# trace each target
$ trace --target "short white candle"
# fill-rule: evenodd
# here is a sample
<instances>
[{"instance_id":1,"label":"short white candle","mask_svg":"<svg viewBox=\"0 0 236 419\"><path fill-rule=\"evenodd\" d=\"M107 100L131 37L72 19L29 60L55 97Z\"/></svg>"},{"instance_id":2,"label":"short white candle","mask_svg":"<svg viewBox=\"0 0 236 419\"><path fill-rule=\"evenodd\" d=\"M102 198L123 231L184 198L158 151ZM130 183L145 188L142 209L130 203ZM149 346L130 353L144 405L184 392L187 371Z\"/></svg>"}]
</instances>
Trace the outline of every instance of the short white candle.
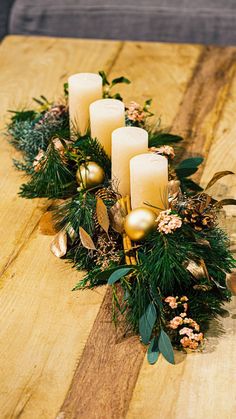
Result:
<instances>
[{"instance_id":1,"label":"short white candle","mask_svg":"<svg viewBox=\"0 0 236 419\"><path fill-rule=\"evenodd\" d=\"M148 132L142 128L134 127L124 127L116 129L112 133L112 182L115 189L117 188L119 193L123 196L130 195L130 159L136 155L148 152Z\"/></svg>"},{"instance_id":2,"label":"short white candle","mask_svg":"<svg viewBox=\"0 0 236 419\"><path fill-rule=\"evenodd\" d=\"M168 163L167 158L158 155L154 153L145 153L132 158L130 162L131 188L131 203L132 209L140 207L148 207L149 204L156 208L152 209L158 214L160 211L168 208Z\"/></svg>"},{"instance_id":3,"label":"short white candle","mask_svg":"<svg viewBox=\"0 0 236 419\"><path fill-rule=\"evenodd\" d=\"M105 150L109 157L111 155L111 135L114 130L125 125L125 110L124 103L119 100L113 99L104 99L96 101L90 105L90 116L91 138L97 138Z\"/></svg>"},{"instance_id":4,"label":"short white candle","mask_svg":"<svg viewBox=\"0 0 236 419\"><path fill-rule=\"evenodd\" d=\"M93 73L79 73L73 75L69 77L68 81L69 103L70 124L72 132L78 133L81 135L85 134L89 126L89 108L90 104L98 99L102 99L102 79L100 75Z\"/></svg>"}]
</instances>

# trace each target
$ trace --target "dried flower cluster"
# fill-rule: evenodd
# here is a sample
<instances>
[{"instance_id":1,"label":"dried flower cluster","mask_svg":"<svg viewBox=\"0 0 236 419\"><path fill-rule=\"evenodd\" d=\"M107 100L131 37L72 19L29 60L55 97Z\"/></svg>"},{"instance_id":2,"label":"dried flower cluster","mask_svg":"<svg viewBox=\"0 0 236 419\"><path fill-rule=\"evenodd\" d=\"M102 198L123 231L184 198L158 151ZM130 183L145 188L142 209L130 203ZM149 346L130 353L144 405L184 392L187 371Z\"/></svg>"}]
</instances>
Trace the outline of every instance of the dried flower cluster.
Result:
<instances>
[{"instance_id":1,"label":"dried flower cluster","mask_svg":"<svg viewBox=\"0 0 236 419\"><path fill-rule=\"evenodd\" d=\"M164 145L160 147L152 147L149 149L150 151L160 155L166 156L166 157L171 159L172 160L174 159L175 155L174 148L172 146Z\"/></svg>"},{"instance_id":2,"label":"dried flower cluster","mask_svg":"<svg viewBox=\"0 0 236 419\"><path fill-rule=\"evenodd\" d=\"M36 129L42 127L40 126L46 123L52 123L55 121L59 120L68 112L68 108L64 105L62 104L58 104L60 105L54 105L44 113L42 117L40 119L35 126Z\"/></svg>"},{"instance_id":3,"label":"dried flower cluster","mask_svg":"<svg viewBox=\"0 0 236 419\"><path fill-rule=\"evenodd\" d=\"M200 332L200 327L198 323L191 318L187 317L188 303L187 304L188 298L184 296L180 298L178 297L169 296L163 300L167 303L171 310L176 310L177 308L180 312L179 314L174 316L169 322L168 327L173 331L177 332L179 341L182 347L191 349L196 350L202 343L204 338L203 333Z\"/></svg>"},{"instance_id":4,"label":"dried flower cluster","mask_svg":"<svg viewBox=\"0 0 236 419\"><path fill-rule=\"evenodd\" d=\"M141 123L145 121L145 115L146 117L144 110L142 106L134 101L132 101L127 105L126 110L126 112L128 119L134 122L138 122Z\"/></svg>"},{"instance_id":5,"label":"dried flower cluster","mask_svg":"<svg viewBox=\"0 0 236 419\"><path fill-rule=\"evenodd\" d=\"M169 233L173 233L174 231L182 226L182 221L180 217L176 214L171 213L171 209L165 211L161 211L156 221L157 221L157 228L160 233L169 234Z\"/></svg>"},{"instance_id":6,"label":"dried flower cluster","mask_svg":"<svg viewBox=\"0 0 236 419\"><path fill-rule=\"evenodd\" d=\"M101 269L102 270L108 269L109 268L111 263L119 263L121 258L120 254L117 250L117 241L116 239L111 237L108 239L107 235L102 234L98 236L97 246L96 259L96 265L98 265Z\"/></svg>"}]
</instances>

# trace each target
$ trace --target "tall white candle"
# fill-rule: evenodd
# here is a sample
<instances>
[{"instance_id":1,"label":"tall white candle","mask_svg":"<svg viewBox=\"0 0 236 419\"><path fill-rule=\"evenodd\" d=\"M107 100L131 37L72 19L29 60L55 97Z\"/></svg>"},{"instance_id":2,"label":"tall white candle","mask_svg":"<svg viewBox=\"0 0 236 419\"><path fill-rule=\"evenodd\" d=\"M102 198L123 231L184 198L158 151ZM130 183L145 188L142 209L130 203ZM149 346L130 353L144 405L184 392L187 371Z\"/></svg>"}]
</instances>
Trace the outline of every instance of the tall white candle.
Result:
<instances>
[{"instance_id":1,"label":"tall white candle","mask_svg":"<svg viewBox=\"0 0 236 419\"><path fill-rule=\"evenodd\" d=\"M142 128L134 127L124 127L116 129L112 133L112 182L115 188L117 188L119 192L122 196L130 195L130 159L136 155L148 152L148 132Z\"/></svg>"},{"instance_id":2,"label":"tall white candle","mask_svg":"<svg viewBox=\"0 0 236 419\"><path fill-rule=\"evenodd\" d=\"M69 100L69 104L70 124L72 132L78 132L82 135L86 134L89 124L89 108L90 104L98 99L102 99L102 79L100 75L93 73L79 73L73 75L69 77L68 82Z\"/></svg>"},{"instance_id":3,"label":"tall white candle","mask_svg":"<svg viewBox=\"0 0 236 419\"><path fill-rule=\"evenodd\" d=\"M131 203L132 209L140 207L148 207L149 204L156 208L152 209L158 214L160 211L168 208L168 163L167 158L158 155L154 153L145 153L132 158L130 162L131 188Z\"/></svg>"},{"instance_id":4,"label":"tall white candle","mask_svg":"<svg viewBox=\"0 0 236 419\"><path fill-rule=\"evenodd\" d=\"M105 150L108 155L111 156L111 135L114 130L125 125L125 110L124 103L119 100L113 99L104 99L96 101L90 105L90 118L91 134L92 138L97 138Z\"/></svg>"}]
</instances>

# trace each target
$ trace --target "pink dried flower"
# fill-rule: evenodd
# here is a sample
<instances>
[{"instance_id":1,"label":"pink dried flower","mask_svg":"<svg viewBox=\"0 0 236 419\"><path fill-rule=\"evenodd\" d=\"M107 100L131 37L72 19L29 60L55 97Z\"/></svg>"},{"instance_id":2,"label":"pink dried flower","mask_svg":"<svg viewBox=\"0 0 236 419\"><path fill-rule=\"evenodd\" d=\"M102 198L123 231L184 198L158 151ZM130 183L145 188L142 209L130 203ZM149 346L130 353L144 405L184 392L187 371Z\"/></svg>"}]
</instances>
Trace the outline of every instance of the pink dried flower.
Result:
<instances>
[{"instance_id":1,"label":"pink dried flower","mask_svg":"<svg viewBox=\"0 0 236 419\"><path fill-rule=\"evenodd\" d=\"M188 305L189 304L185 303L183 305L184 310L187 311L188 309Z\"/></svg>"},{"instance_id":2,"label":"pink dried flower","mask_svg":"<svg viewBox=\"0 0 236 419\"><path fill-rule=\"evenodd\" d=\"M170 328L175 329L176 329L181 325L183 324L183 319L179 316L177 316L175 317L171 320L169 324L170 326Z\"/></svg>"},{"instance_id":3,"label":"pink dried flower","mask_svg":"<svg viewBox=\"0 0 236 419\"><path fill-rule=\"evenodd\" d=\"M128 118L129 119L132 121L137 122L144 122L145 118L145 113L141 105L133 101L127 105L127 110L126 110Z\"/></svg>"},{"instance_id":4,"label":"pink dried flower","mask_svg":"<svg viewBox=\"0 0 236 419\"><path fill-rule=\"evenodd\" d=\"M192 337L193 336L193 332L192 329L185 327L183 328L179 331L180 336L181 335L185 335L184 334L188 336L188 337Z\"/></svg>"},{"instance_id":5,"label":"pink dried flower","mask_svg":"<svg viewBox=\"0 0 236 419\"><path fill-rule=\"evenodd\" d=\"M174 148L170 146L166 145L164 145L160 147L151 147L150 150L152 152L166 156L167 158L174 159L175 155Z\"/></svg>"},{"instance_id":6,"label":"pink dried flower","mask_svg":"<svg viewBox=\"0 0 236 419\"><path fill-rule=\"evenodd\" d=\"M189 344L189 348L193 350L196 350L198 347L198 342L197 342L194 340L190 340Z\"/></svg>"},{"instance_id":7,"label":"pink dried flower","mask_svg":"<svg viewBox=\"0 0 236 419\"><path fill-rule=\"evenodd\" d=\"M173 309L177 308L177 304L176 299L175 297L170 296L166 298L165 301L165 302L169 303L169 306Z\"/></svg>"},{"instance_id":8,"label":"pink dried flower","mask_svg":"<svg viewBox=\"0 0 236 419\"><path fill-rule=\"evenodd\" d=\"M189 347L190 341L190 339L189 338L185 336L186 337L183 337L180 341L180 342L184 348L185 348Z\"/></svg>"},{"instance_id":9,"label":"pink dried flower","mask_svg":"<svg viewBox=\"0 0 236 419\"><path fill-rule=\"evenodd\" d=\"M199 342L203 341L203 333L198 333L200 334L194 334L194 339L197 341L201 341Z\"/></svg>"},{"instance_id":10,"label":"pink dried flower","mask_svg":"<svg viewBox=\"0 0 236 419\"><path fill-rule=\"evenodd\" d=\"M157 227L159 232L166 234L173 233L174 231L182 226L182 222L181 218L177 215L175 214L171 214L171 209L165 211L161 211L156 221L157 221L158 226Z\"/></svg>"},{"instance_id":11,"label":"pink dried flower","mask_svg":"<svg viewBox=\"0 0 236 419\"><path fill-rule=\"evenodd\" d=\"M180 317L185 318L186 317L186 313L184 312L182 313L180 313Z\"/></svg>"}]
</instances>

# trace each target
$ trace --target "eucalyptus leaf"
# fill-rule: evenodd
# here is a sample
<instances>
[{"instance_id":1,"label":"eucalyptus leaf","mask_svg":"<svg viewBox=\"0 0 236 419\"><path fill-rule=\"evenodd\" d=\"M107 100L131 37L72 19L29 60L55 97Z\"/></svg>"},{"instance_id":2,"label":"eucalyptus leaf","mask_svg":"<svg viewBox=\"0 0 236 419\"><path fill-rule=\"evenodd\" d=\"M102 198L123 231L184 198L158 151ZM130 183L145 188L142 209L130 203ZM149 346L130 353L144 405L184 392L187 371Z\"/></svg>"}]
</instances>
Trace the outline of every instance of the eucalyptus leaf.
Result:
<instances>
[{"instance_id":1,"label":"eucalyptus leaf","mask_svg":"<svg viewBox=\"0 0 236 419\"><path fill-rule=\"evenodd\" d=\"M130 80L122 76L121 77L113 79L111 83L111 87L112 87L117 84L125 83L126 84L130 84L131 82Z\"/></svg>"},{"instance_id":2,"label":"eucalyptus leaf","mask_svg":"<svg viewBox=\"0 0 236 419\"><path fill-rule=\"evenodd\" d=\"M103 271L98 272L95 276L96 280L105 280L109 278L113 272L114 272L122 268L130 268L130 266L128 265L118 265L111 268L107 269ZM133 269L136 267L132 267Z\"/></svg>"},{"instance_id":3,"label":"eucalyptus leaf","mask_svg":"<svg viewBox=\"0 0 236 419\"><path fill-rule=\"evenodd\" d=\"M198 169L198 166L203 162L203 158L201 157L196 157L192 158L189 158L182 161L176 168L176 173L178 177L186 177L190 176L195 173Z\"/></svg>"},{"instance_id":4,"label":"eucalyptus leaf","mask_svg":"<svg viewBox=\"0 0 236 419\"><path fill-rule=\"evenodd\" d=\"M153 337L148 348L147 355L147 357L149 364L153 365L154 364L157 362L160 352L158 348L158 337L156 336L154 337Z\"/></svg>"},{"instance_id":5,"label":"eucalyptus leaf","mask_svg":"<svg viewBox=\"0 0 236 419\"><path fill-rule=\"evenodd\" d=\"M117 270L111 274L108 280L108 284L111 285L113 284L129 273L129 272L133 270L133 268L131 267L127 268L122 268Z\"/></svg>"},{"instance_id":6,"label":"eucalyptus leaf","mask_svg":"<svg viewBox=\"0 0 236 419\"><path fill-rule=\"evenodd\" d=\"M108 80L105 72L104 71L100 71L98 72L101 77L102 77L103 86L107 85L111 85L110 84Z\"/></svg>"},{"instance_id":7,"label":"eucalyptus leaf","mask_svg":"<svg viewBox=\"0 0 236 419\"><path fill-rule=\"evenodd\" d=\"M157 318L157 314L155 306L153 302L151 302L148 306L146 310L139 320L139 331L142 341L144 344L148 344L150 340L153 328L155 324Z\"/></svg>"},{"instance_id":8,"label":"eucalyptus leaf","mask_svg":"<svg viewBox=\"0 0 236 419\"><path fill-rule=\"evenodd\" d=\"M169 145L177 143L182 141L183 139L183 138L177 135L172 134L168 133L163 133L159 132L157 133L150 133L149 136L149 147L158 147L164 145Z\"/></svg>"},{"instance_id":9,"label":"eucalyptus leaf","mask_svg":"<svg viewBox=\"0 0 236 419\"><path fill-rule=\"evenodd\" d=\"M169 337L163 329L161 329L161 330L158 342L158 346L159 350L167 361L172 364L175 364L174 358L174 354L172 345Z\"/></svg>"}]
</instances>

